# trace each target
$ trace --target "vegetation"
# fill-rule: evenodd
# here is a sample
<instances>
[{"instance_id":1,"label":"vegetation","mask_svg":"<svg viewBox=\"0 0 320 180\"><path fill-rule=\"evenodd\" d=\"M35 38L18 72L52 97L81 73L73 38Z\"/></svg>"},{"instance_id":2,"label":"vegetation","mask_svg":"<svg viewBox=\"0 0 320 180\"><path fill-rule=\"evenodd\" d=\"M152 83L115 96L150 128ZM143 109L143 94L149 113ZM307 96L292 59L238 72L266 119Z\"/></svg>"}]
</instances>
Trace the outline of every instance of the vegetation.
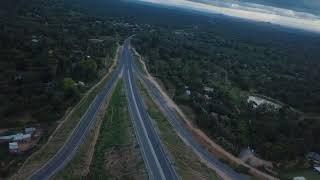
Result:
<instances>
[{"instance_id":1,"label":"vegetation","mask_svg":"<svg viewBox=\"0 0 320 180\"><path fill-rule=\"evenodd\" d=\"M96 144L89 175L88 176L89 179L116 179L118 178L123 179L142 178L146 175L144 171L144 163L136 142L133 131L133 127L130 121L126 98L123 87L123 83L121 80L117 86L112 97L102 124L98 140Z\"/></svg>"},{"instance_id":2,"label":"vegetation","mask_svg":"<svg viewBox=\"0 0 320 180\"><path fill-rule=\"evenodd\" d=\"M59 172L52 178L55 179L77 179L85 177L88 174L90 165L92 159L94 148L97 138L99 134L100 125L103 118L103 117L99 115L103 115L105 110L106 109L102 108L97 118L98 118L94 126L90 131L90 133L82 145L80 145L79 149L76 153L72 160Z\"/></svg>"},{"instance_id":3,"label":"vegetation","mask_svg":"<svg viewBox=\"0 0 320 180\"><path fill-rule=\"evenodd\" d=\"M315 170L305 169L299 169L297 170L291 171L281 174L280 175L281 179L286 180L290 180L294 178L294 177L301 176L305 177L308 180L315 180L319 179L319 175L318 172L314 171Z\"/></svg>"},{"instance_id":4,"label":"vegetation","mask_svg":"<svg viewBox=\"0 0 320 180\"><path fill-rule=\"evenodd\" d=\"M0 57L1 61L0 70L0 100L1 98L0 110L1 128L10 128L32 123L51 123L62 117L67 108L78 102L80 98L80 94L85 92L92 83L96 82L110 64L112 58L115 54L117 40L111 22L99 19L83 13L74 8L68 7L63 0L44 1L38 0L16 0L14 1L2 1L0 5L1 18L0 35ZM82 87L79 86L79 81L88 86Z\"/></svg>"},{"instance_id":5,"label":"vegetation","mask_svg":"<svg viewBox=\"0 0 320 180\"><path fill-rule=\"evenodd\" d=\"M195 116L194 120L198 126L228 150L236 154L244 147L249 146L264 158L278 162L283 162L302 158L306 152L313 151L320 152L320 125L318 112L320 101L319 67L320 43L318 35L284 29L264 23L252 23L215 16L209 17L182 11L127 3L121 3L117 0L53 0L49 1L37 0L2 0L0 4L0 114L1 128L15 128L37 123L45 124L49 127L55 127L57 120L62 118L69 107L73 106L83 99L52 138L53 143L46 152L42 151L29 160L35 163L35 167L48 159L63 142L97 93L100 87L96 88L85 97L85 92L102 76L111 63L117 43L129 35L137 33L134 43L137 49L144 57L151 73L163 82L164 86L177 103L191 109ZM246 102L249 94L263 94L285 104L279 109L266 105L256 108ZM1 167L11 161L13 157L9 156L1 159ZM45 138L53 131L46 129ZM15 159L21 162L25 157L20 157ZM1 157L6 156L0 147ZM0 175L6 174L7 170Z\"/></svg>"},{"instance_id":6,"label":"vegetation","mask_svg":"<svg viewBox=\"0 0 320 180\"><path fill-rule=\"evenodd\" d=\"M64 119L60 126L52 133L51 137L46 144L33 154L25 161L18 174L16 174L15 178L22 179L25 177L30 175L33 171L41 166L45 163L62 147L66 140L88 108L96 96L101 90L104 86L108 79L108 76L106 76L91 89L84 96L81 100L67 115ZM20 159L23 160L25 159Z\"/></svg>"},{"instance_id":7,"label":"vegetation","mask_svg":"<svg viewBox=\"0 0 320 180\"><path fill-rule=\"evenodd\" d=\"M76 6L70 6L63 0L44 1L38 0L13 0L13 1L0 1L0 49L0 100L0 118L1 123L0 128L22 128L40 123L44 131L41 143L45 143L50 135L58 124L58 120L64 120L62 126L53 134L49 144L45 145L45 150L40 150L27 161L36 167L47 160L59 149L75 126L105 81L105 77L100 85L88 92L88 90L102 78L110 67L114 60L118 39L112 23L104 18L99 18L79 10ZM0 176L5 177L12 173L32 152L22 156L16 157L8 154L8 144L2 144L1 149L1 156L7 156L0 159ZM75 106L74 110L70 114L66 112ZM30 166L26 166L27 171L31 172ZM22 169L22 174L26 173Z\"/></svg>"},{"instance_id":8,"label":"vegetation","mask_svg":"<svg viewBox=\"0 0 320 180\"><path fill-rule=\"evenodd\" d=\"M152 100L148 93L140 82L140 90L142 90L142 94L150 115L155 122L158 128L159 128L160 136L162 140L166 146L171 155L176 167L178 173L182 179L219 179L215 172L207 167L205 164L200 161L198 156L182 141L168 121L164 116L157 106Z\"/></svg>"},{"instance_id":9,"label":"vegetation","mask_svg":"<svg viewBox=\"0 0 320 180\"><path fill-rule=\"evenodd\" d=\"M163 83L166 90L171 94L177 103L192 108L196 116L195 120L196 124L228 150L236 154L243 148L250 146L260 155L266 159L278 162L283 162L300 158L310 151L320 152L319 130L320 125L316 115L320 98L318 81L320 66L318 59L320 54L314 47L319 47L320 41L311 34L280 32L282 31L266 31L262 37L260 28L254 29L257 35L240 25L236 31L227 30L225 26L219 26L207 23L194 26L188 26L177 28L159 26L153 27L153 31L149 31L138 34L133 42L137 50L143 55L150 72ZM246 102L249 94L263 94L281 101L285 104L279 109L269 105L262 105L255 108L254 104ZM311 118L306 118L306 114L313 114Z\"/></svg>"}]
</instances>

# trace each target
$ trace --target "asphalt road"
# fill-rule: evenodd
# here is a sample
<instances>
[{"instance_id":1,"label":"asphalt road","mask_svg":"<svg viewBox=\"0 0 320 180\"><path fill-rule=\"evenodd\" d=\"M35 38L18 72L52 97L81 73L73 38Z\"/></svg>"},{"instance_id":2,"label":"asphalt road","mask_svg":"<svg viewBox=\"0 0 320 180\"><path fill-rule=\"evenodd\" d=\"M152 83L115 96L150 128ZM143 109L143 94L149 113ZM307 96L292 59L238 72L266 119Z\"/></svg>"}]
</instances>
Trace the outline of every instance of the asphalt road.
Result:
<instances>
[{"instance_id":1,"label":"asphalt road","mask_svg":"<svg viewBox=\"0 0 320 180\"><path fill-rule=\"evenodd\" d=\"M131 117L133 121L135 132L139 143L143 158L145 162L148 175L150 179L161 180L174 180L179 178L172 163L168 157L159 137L153 125L152 120L149 115L142 100L141 94L139 92L135 79L135 74L133 71L133 58L129 47L129 43L126 43L124 47L123 54L124 68L123 75L125 80L125 84L127 92L128 104Z\"/></svg>"},{"instance_id":2,"label":"asphalt road","mask_svg":"<svg viewBox=\"0 0 320 180\"><path fill-rule=\"evenodd\" d=\"M119 78L122 69L124 65L121 56L117 66L117 67L110 75L109 79L99 94L95 98L81 119L79 123L67 140L63 147L49 160L46 164L36 171L29 177L27 179L35 180L39 180L48 179L54 175L60 170L66 166L69 161L73 158L76 152L80 145L84 142L97 118L97 114L100 108L106 101L116 84Z\"/></svg>"},{"instance_id":3,"label":"asphalt road","mask_svg":"<svg viewBox=\"0 0 320 180\"><path fill-rule=\"evenodd\" d=\"M232 168L225 164L221 162L215 157L214 157L212 153L209 153L207 149L197 141L193 134L188 130L183 122L183 119L177 114L175 110L170 107L165 100L165 99L158 89L143 75L135 62L133 67L139 77L144 83L147 87L148 91L156 101L156 103L164 113L164 114L170 123L179 135L184 141L187 144L192 148L194 152L209 163L212 167L221 171L231 179L240 180L248 179L246 176L236 172Z\"/></svg>"},{"instance_id":4,"label":"asphalt road","mask_svg":"<svg viewBox=\"0 0 320 180\"><path fill-rule=\"evenodd\" d=\"M233 179L245 179L244 177L226 165L219 161L214 157L200 144L196 140L183 124L179 116L176 115L175 111L168 106L158 89L150 82L139 74L137 69L133 62L133 57L129 47L130 43L128 38L124 43L124 47L117 67L111 74L109 79L101 92L97 95L77 126L68 139L65 144L46 164L36 171L29 177L26 179L39 180L48 179L54 175L60 170L66 166L74 156L79 147L88 135L90 129L95 122L97 114L100 108L106 101L115 86L118 79L122 71L125 81L125 85L127 92L128 104L135 131L146 166L148 173L150 179L160 180L172 180L179 179L172 162L169 158L154 127L151 119L147 112L140 93L139 92L135 79L137 75L145 82L150 91L152 96L154 96L160 106L165 110L165 114L169 121L176 130L180 136L182 136L197 154L210 163L210 164L224 172Z\"/></svg>"},{"instance_id":5,"label":"asphalt road","mask_svg":"<svg viewBox=\"0 0 320 180\"><path fill-rule=\"evenodd\" d=\"M29 177L26 179L39 180L48 179L65 167L72 159L80 146L88 135L93 124L95 123L97 114L100 108L106 101L116 84L121 74L124 75L126 85L129 109L133 122L140 147L147 169L149 178L157 180L174 180L179 179L176 173L172 163L169 159L162 145L159 137L146 110L138 90L134 77L132 63L133 60L132 55L129 49L130 43L130 37L124 43L122 54L120 56L119 63L116 68L111 74L109 79L103 89L95 98L64 145L46 164L36 171Z\"/></svg>"}]
</instances>

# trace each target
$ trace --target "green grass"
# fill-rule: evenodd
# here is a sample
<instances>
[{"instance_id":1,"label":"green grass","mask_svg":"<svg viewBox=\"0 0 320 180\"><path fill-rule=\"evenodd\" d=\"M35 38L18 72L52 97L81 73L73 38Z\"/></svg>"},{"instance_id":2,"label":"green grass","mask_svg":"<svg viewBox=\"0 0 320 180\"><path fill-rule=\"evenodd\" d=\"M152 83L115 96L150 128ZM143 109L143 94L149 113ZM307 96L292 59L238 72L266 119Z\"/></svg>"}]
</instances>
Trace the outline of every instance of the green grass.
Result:
<instances>
[{"instance_id":1,"label":"green grass","mask_svg":"<svg viewBox=\"0 0 320 180\"><path fill-rule=\"evenodd\" d=\"M129 116L126 98L123 87L123 82L121 81L117 86L115 90L111 100L105 116L102 123L98 140L96 144L95 149L94 155L90 169L89 179L99 179L118 178L113 176L113 169L106 169L106 161L113 161L110 159L106 159L106 154L114 152L118 152L121 153L123 149L132 149L134 146L133 129ZM133 166L131 164L127 164L127 160L122 164L123 168L119 170L124 174L128 174L133 173L131 171L142 169L144 168L144 164L142 158L136 162L131 169L127 167ZM130 175L122 177L121 178L127 179L126 178L130 179Z\"/></svg>"},{"instance_id":2,"label":"green grass","mask_svg":"<svg viewBox=\"0 0 320 180\"><path fill-rule=\"evenodd\" d=\"M167 149L170 153L175 163L176 168L178 173L182 179L197 179L201 178L208 179L219 179L215 172L209 168L199 160L195 153L186 145L184 143L179 137L176 133L171 125L158 108L156 104L152 100L147 91L143 87L140 83L140 88L145 101L148 108L148 112L152 118L156 123L159 130L162 141L166 145Z\"/></svg>"},{"instance_id":3,"label":"green grass","mask_svg":"<svg viewBox=\"0 0 320 180\"><path fill-rule=\"evenodd\" d=\"M93 143L95 134L95 128L99 128L98 127L98 123L96 123L96 127L91 130L89 137L85 140L85 143L80 146L80 148L73 159L69 162L67 166L54 177L54 179L60 180L69 179L82 179L85 168L88 168L88 158L90 149L92 144L90 143Z\"/></svg>"},{"instance_id":4,"label":"green grass","mask_svg":"<svg viewBox=\"0 0 320 180\"><path fill-rule=\"evenodd\" d=\"M285 172L281 173L281 177L284 179L288 179L289 180L293 179L293 177L300 176L302 176L306 178L306 180L319 180L320 178L320 173L318 173L311 169L303 169L305 170L300 170Z\"/></svg>"}]
</instances>

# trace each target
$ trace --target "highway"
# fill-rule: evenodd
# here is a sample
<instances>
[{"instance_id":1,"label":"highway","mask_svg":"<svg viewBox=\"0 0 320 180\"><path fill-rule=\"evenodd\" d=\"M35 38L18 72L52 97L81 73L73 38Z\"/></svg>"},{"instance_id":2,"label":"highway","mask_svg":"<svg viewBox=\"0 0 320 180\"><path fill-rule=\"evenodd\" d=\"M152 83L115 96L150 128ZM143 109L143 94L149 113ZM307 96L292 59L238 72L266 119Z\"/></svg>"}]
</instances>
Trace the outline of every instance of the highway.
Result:
<instances>
[{"instance_id":1,"label":"highway","mask_svg":"<svg viewBox=\"0 0 320 180\"><path fill-rule=\"evenodd\" d=\"M172 162L170 161L158 134L155 129L151 119L142 100L142 98L136 83L135 76L136 76L133 70L133 57L130 50L129 45L130 44L126 44L123 51L124 70L124 76L130 114L134 127L135 131L143 158L145 162L148 175L150 179L161 180L174 180L179 179Z\"/></svg>"},{"instance_id":2,"label":"highway","mask_svg":"<svg viewBox=\"0 0 320 180\"><path fill-rule=\"evenodd\" d=\"M56 174L68 164L72 159L80 146L88 135L97 118L97 114L102 105L108 100L119 78L124 75L125 85L127 92L128 104L135 131L146 167L148 173L149 179L160 180L175 180L179 178L164 148L148 114L139 93L134 78L132 62L134 61L129 48L130 44L130 37L124 41L122 53L119 58L119 61L116 69L111 74L107 82L100 93L95 98L65 143L53 157L44 165L36 171L29 177L26 179L37 180L49 179Z\"/></svg>"},{"instance_id":3,"label":"highway","mask_svg":"<svg viewBox=\"0 0 320 180\"><path fill-rule=\"evenodd\" d=\"M124 77L129 110L141 153L145 163L149 179L160 180L173 180L180 179L175 170L174 164L167 153L155 128L152 120L147 111L138 87L136 81L138 77L142 80L147 87L149 91L163 111L168 120L185 142L190 145L195 152L203 159L204 159L212 166L227 174L230 178L239 180L246 179L244 176L234 171L233 169L219 161L207 151L205 147L198 143L194 136L187 129L180 118L173 109L169 107L159 90L140 73L134 61L130 47L130 37L124 41L122 53L119 58L118 64L115 70L110 75L109 79L101 91L95 98L64 145L60 149L48 162L26 179L38 180L49 179L63 168L71 161L80 145L84 142L96 120L97 114L100 108L109 98L119 78L122 76Z\"/></svg>"},{"instance_id":4,"label":"highway","mask_svg":"<svg viewBox=\"0 0 320 180\"><path fill-rule=\"evenodd\" d=\"M172 126L176 131L185 143L189 145L195 153L207 162L213 169L218 170L230 178L230 179L239 180L247 179L247 177L234 171L232 168L221 162L215 157L202 145L198 142L192 133L188 130L183 122L183 119L177 114L175 110L170 107L163 96L158 88L147 78L139 71L141 71L138 67L136 60L133 67L135 71L139 78L143 82L149 93L153 98L156 102L156 103L160 108Z\"/></svg>"},{"instance_id":5,"label":"highway","mask_svg":"<svg viewBox=\"0 0 320 180\"><path fill-rule=\"evenodd\" d=\"M66 142L52 158L48 162L35 172L29 177L26 179L37 180L41 180L48 179L54 175L60 170L66 166L69 161L73 158L79 147L84 141L88 135L91 129L97 118L97 114L101 107L108 99L120 76L123 66L123 62L121 56L117 66L117 67L110 75L108 80L105 85L100 92L95 98L81 119L78 124L69 137Z\"/></svg>"}]
</instances>

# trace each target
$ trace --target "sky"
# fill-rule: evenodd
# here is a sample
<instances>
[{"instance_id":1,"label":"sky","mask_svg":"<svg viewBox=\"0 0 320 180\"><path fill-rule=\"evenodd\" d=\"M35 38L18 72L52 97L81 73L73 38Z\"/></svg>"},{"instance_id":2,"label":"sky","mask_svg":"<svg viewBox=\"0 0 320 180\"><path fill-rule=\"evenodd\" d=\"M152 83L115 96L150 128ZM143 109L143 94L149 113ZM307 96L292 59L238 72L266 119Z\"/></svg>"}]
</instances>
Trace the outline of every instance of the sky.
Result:
<instances>
[{"instance_id":1,"label":"sky","mask_svg":"<svg viewBox=\"0 0 320 180\"><path fill-rule=\"evenodd\" d=\"M315 32L320 33L320 14L313 13L318 9L320 13L320 4L318 1L308 0L289 0L291 1L283 0L277 0L282 3L275 4L273 0L269 0L269 3L265 3L264 4L265 0L136 0L136 1L174 7L182 8L202 12L216 14L220 14L233 17L249 20L261 22L266 22L286 27ZM292 1L297 2L293 5ZM309 4L303 2L305 1L309 2ZM289 2L286 4L284 3Z\"/></svg>"}]
</instances>

